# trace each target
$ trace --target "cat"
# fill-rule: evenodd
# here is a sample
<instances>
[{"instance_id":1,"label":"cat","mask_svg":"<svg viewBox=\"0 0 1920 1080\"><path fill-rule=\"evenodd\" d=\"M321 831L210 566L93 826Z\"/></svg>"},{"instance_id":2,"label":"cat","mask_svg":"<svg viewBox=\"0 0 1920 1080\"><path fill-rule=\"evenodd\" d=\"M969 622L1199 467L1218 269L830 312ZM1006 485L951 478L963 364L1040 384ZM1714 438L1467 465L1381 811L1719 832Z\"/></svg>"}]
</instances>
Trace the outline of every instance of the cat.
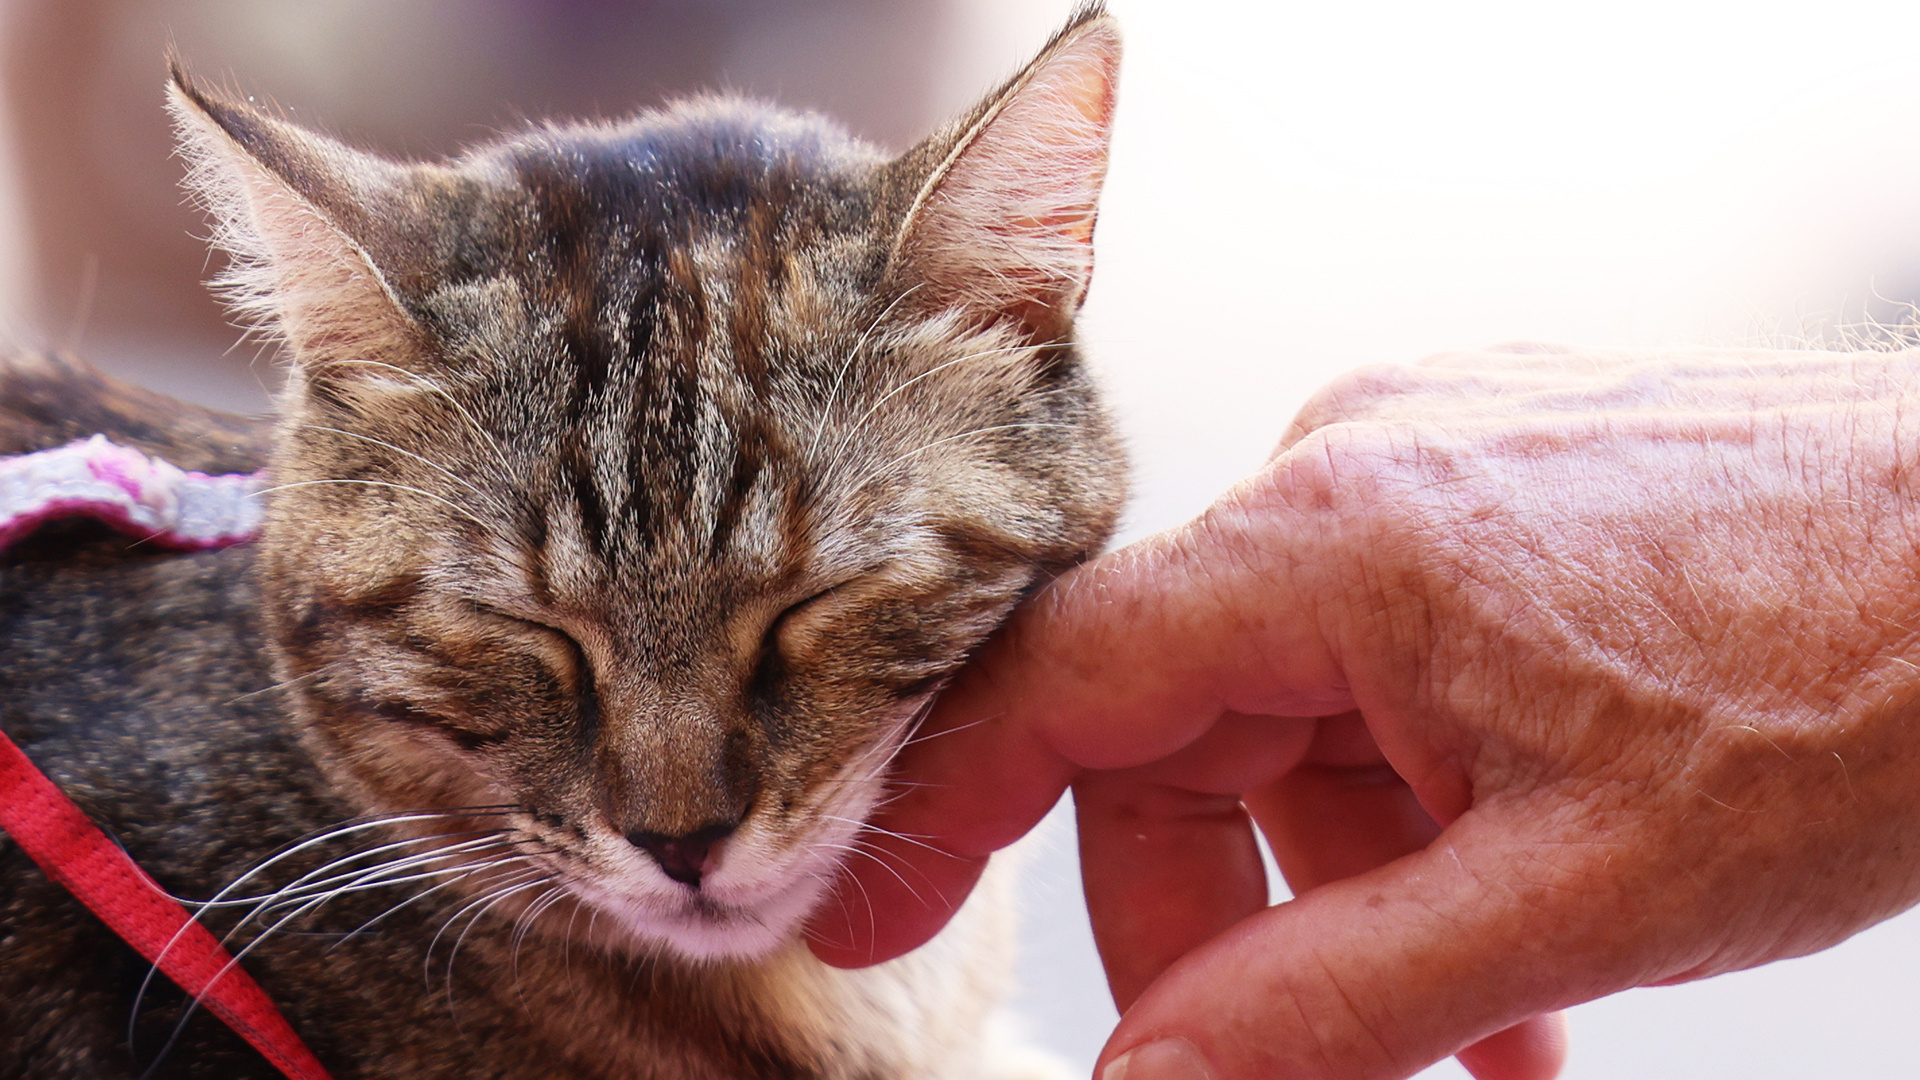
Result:
<instances>
[{"instance_id":1,"label":"cat","mask_svg":"<svg viewBox=\"0 0 1920 1080\"><path fill-rule=\"evenodd\" d=\"M941 937L907 957L863 972L828 969L807 952L800 933L884 790L885 766L944 682L1025 595L1106 545L1124 497L1124 457L1072 336L1087 285L1120 53L1114 20L1085 4L1027 67L954 123L891 159L821 118L727 97L694 98L614 124L541 124L434 165L389 162L206 89L174 65L168 92L193 191L208 207L231 267L217 284L238 313L280 338L291 372L272 430L144 395L56 357L0 364L0 451L21 454L94 433L203 472L271 471L259 541L197 554L162 554L78 522L47 525L0 560L0 725L165 886L203 909L335 1077L1008 1077L1024 1066L992 1031L1011 946L1007 889L983 889ZM270 1077L267 1063L171 988L0 836L0 1078Z\"/></svg>"}]
</instances>

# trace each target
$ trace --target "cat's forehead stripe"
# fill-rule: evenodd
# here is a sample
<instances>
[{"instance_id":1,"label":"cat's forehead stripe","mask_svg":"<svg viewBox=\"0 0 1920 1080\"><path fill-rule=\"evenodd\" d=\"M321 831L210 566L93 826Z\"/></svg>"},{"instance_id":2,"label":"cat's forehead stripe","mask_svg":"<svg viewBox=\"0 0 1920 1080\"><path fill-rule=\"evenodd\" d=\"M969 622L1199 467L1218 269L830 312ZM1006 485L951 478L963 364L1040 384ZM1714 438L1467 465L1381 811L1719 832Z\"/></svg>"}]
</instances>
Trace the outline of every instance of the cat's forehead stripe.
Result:
<instances>
[{"instance_id":1,"label":"cat's forehead stripe","mask_svg":"<svg viewBox=\"0 0 1920 1080\"><path fill-rule=\"evenodd\" d=\"M789 177L793 149L750 129L693 130L656 123L620 135L597 132L565 142L549 135L518 147L511 160L526 198L524 243L535 277L527 284L556 317L556 347L569 384L568 421L597 429L589 450L567 458L572 498L585 532L615 547L654 548L678 536L701 539L709 553L722 545L776 445L754 422L751 408L727 406L765 398L764 291L786 275L774 235L795 189ZM720 227L737 221L745 235Z\"/></svg>"},{"instance_id":2,"label":"cat's forehead stripe","mask_svg":"<svg viewBox=\"0 0 1920 1080\"><path fill-rule=\"evenodd\" d=\"M556 334L558 362L577 372L583 366L598 368L592 380L576 380L566 408L573 430L559 463L572 512L597 557L619 559L712 557L745 538L739 527L765 473L791 449L767 424L763 406L766 372L754 319L718 318L708 310L728 290L693 287L693 268L683 259L666 259L659 286L638 292L628 312L608 312L591 303L569 305ZM648 328L637 342L628 332L634 325Z\"/></svg>"}]
</instances>

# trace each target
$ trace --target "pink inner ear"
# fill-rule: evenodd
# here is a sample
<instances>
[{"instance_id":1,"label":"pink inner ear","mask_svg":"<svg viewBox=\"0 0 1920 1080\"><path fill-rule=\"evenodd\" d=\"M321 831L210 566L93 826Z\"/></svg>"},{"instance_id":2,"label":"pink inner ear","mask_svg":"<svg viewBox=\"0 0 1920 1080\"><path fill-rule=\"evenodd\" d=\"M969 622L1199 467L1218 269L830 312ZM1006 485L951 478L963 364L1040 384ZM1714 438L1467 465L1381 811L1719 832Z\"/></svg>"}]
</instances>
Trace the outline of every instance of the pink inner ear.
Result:
<instances>
[{"instance_id":1,"label":"pink inner ear","mask_svg":"<svg viewBox=\"0 0 1920 1080\"><path fill-rule=\"evenodd\" d=\"M904 248L939 298L998 311L1049 310L1057 314L1075 309L1091 275L1093 231L1106 164L1120 46L1112 25L1096 22L1045 57L1013 95L958 154L927 198Z\"/></svg>"},{"instance_id":2,"label":"pink inner ear","mask_svg":"<svg viewBox=\"0 0 1920 1080\"><path fill-rule=\"evenodd\" d=\"M189 170L187 183L213 212L217 224L215 242L235 256L217 284L236 313L253 323L279 331L294 348L296 363L311 371L402 352L413 342L414 329L364 249L302 192L247 148L183 92L175 91L171 105ZM277 121L258 118L258 131L280 145L278 158L308 161L315 171L336 170L327 184L379 183L399 169Z\"/></svg>"},{"instance_id":3,"label":"pink inner ear","mask_svg":"<svg viewBox=\"0 0 1920 1080\"><path fill-rule=\"evenodd\" d=\"M1041 187L1051 183L1059 189L1056 210L1033 221L1033 227L1053 229L1082 244L1091 244L1099 193L1104 174L1114 98L1114 69L1110 64L1117 64L1117 51L1107 57L1094 57L1095 63L1067 65L1047 71L1048 85L1035 88L1048 108L1036 108L1024 101L1015 101L1013 108L1036 113L1028 122L1036 129L1034 141L1055 151L1050 158L1043 154L1036 165L1054 165L1053 174L1038 177ZM1098 63L1101 58L1110 62L1109 66ZM1050 123L1056 130L1045 130Z\"/></svg>"}]
</instances>

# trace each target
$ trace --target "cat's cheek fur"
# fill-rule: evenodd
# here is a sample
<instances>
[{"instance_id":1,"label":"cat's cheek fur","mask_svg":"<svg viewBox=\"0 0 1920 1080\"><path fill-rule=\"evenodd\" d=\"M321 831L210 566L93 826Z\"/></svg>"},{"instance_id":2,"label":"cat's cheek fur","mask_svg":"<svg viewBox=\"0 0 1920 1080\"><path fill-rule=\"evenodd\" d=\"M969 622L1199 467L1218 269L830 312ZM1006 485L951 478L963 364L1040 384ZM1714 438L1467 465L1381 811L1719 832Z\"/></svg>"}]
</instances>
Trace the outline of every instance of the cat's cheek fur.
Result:
<instances>
[{"instance_id":1,"label":"cat's cheek fur","mask_svg":"<svg viewBox=\"0 0 1920 1080\"><path fill-rule=\"evenodd\" d=\"M355 801L373 813L403 813L425 807L493 806L509 802L510 791L473 766L445 736L358 714L347 713L330 716L328 723L305 726L301 737L331 783L354 795Z\"/></svg>"}]
</instances>

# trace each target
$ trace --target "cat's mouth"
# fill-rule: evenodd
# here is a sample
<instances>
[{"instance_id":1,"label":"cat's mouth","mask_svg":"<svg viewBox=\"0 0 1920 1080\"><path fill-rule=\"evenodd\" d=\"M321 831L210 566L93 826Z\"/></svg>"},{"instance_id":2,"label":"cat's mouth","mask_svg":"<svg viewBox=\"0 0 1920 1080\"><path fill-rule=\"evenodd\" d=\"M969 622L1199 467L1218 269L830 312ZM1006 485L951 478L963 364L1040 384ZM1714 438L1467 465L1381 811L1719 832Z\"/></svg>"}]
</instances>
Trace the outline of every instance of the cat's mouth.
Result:
<instances>
[{"instance_id":1,"label":"cat's mouth","mask_svg":"<svg viewBox=\"0 0 1920 1080\"><path fill-rule=\"evenodd\" d=\"M886 766L932 697L911 701L877 743L848 762L818 788L820 795L804 826L779 830L751 823L729 839L715 870L692 885L670 879L655 863L612 832L590 843L581 872L564 875L568 889L644 945L657 948L661 944L692 960L748 959L764 955L795 938L803 921L820 904L847 853L860 850L857 834L880 799Z\"/></svg>"},{"instance_id":2,"label":"cat's mouth","mask_svg":"<svg viewBox=\"0 0 1920 1080\"><path fill-rule=\"evenodd\" d=\"M692 871L677 862L685 853L668 855L615 830L609 821L585 822L555 837L547 819L529 813L516 827L548 849L538 856L553 882L595 915L583 922L563 905L564 917L551 927L566 936L579 931L608 945L644 954L664 950L695 961L746 960L764 956L797 939L802 924L827 895L844 859L864 850L858 834L881 799L887 767L935 696L931 691L901 704L872 743L851 755L827 777L812 784L796 810L773 822L752 813L738 830L712 842L718 855Z\"/></svg>"},{"instance_id":3,"label":"cat's mouth","mask_svg":"<svg viewBox=\"0 0 1920 1080\"><path fill-rule=\"evenodd\" d=\"M765 955L795 937L802 922L822 900L872 801L872 794L861 791L857 814L822 812L807 841L788 845L777 854L767 836L748 834L729 853L718 870L695 886L667 880L651 866L632 858L619 859L614 869L572 879L567 887L645 947L665 946L687 958L700 960L749 959ZM866 786L877 793L880 781L875 775Z\"/></svg>"},{"instance_id":4,"label":"cat's mouth","mask_svg":"<svg viewBox=\"0 0 1920 1080\"><path fill-rule=\"evenodd\" d=\"M754 898L728 898L724 889L674 887L673 893L645 883L604 881L576 882L569 888L644 946L665 945L685 957L699 960L748 959L764 955L792 938L800 921L811 911L825 889L825 878L802 876Z\"/></svg>"}]
</instances>

